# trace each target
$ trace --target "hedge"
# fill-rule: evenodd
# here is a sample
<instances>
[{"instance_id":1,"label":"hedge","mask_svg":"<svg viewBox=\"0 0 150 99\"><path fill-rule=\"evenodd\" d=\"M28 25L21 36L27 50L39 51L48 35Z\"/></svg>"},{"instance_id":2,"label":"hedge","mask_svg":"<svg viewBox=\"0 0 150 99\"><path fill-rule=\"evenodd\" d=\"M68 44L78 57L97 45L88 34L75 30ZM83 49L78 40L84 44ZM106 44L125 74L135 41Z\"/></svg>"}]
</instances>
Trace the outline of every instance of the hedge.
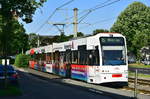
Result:
<instances>
[{"instance_id":1,"label":"hedge","mask_svg":"<svg viewBox=\"0 0 150 99\"><path fill-rule=\"evenodd\" d=\"M18 67L28 67L29 64L30 56L24 54L20 54L16 56L15 63L14 65Z\"/></svg>"}]
</instances>

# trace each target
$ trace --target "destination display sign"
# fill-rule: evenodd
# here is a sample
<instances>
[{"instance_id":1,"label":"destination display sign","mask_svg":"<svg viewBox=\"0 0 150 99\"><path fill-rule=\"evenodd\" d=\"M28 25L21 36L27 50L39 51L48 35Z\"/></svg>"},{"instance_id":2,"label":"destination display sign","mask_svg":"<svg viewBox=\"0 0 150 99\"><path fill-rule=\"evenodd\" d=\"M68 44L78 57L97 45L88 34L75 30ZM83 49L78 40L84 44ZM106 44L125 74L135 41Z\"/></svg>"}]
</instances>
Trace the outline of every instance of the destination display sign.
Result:
<instances>
[{"instance_id":1,"label":"destination display sign","mask_svg":"<svg viewBox=\"0 0 150 99\"><path fill-rule=\"evenodd\" d=\"M120 46L124 45L124 39L121 37L101 37L100 40L101 45L105 45L112 46L110 45L114 46L115 45Z\"/></svg>"}]
</instances>

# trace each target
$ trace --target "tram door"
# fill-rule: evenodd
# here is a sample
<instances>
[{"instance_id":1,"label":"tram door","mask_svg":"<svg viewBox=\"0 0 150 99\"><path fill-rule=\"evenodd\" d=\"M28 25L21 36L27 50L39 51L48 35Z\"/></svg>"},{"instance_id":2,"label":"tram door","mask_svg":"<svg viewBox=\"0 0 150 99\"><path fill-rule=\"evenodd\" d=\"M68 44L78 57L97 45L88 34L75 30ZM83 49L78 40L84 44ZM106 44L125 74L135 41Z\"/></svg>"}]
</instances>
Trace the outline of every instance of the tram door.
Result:
<instances>
[{"instance_id":1,"label":"tram door","mask_svg":"<svg viewBox=\"0 0 150 99\"><path fill-rule=\"evenodd\" d=\"M59 59L60 55L60 52L58 51L57 50L54 54L54 65L55 63L53 70L53 71L55 74L59 74L59 65L60 57Z\"/></svg>"},{"instance_id":2,"label":"tram door","mask_svg":"<svg viewBox=\"0 0 150 99\"><path fill-rule=\"evenodd\" d=\"M69 77L70 79L71 75L71 49L67 49L66 52L65 57L66 55L66 77Z\"/></svg>"}]
</instances>

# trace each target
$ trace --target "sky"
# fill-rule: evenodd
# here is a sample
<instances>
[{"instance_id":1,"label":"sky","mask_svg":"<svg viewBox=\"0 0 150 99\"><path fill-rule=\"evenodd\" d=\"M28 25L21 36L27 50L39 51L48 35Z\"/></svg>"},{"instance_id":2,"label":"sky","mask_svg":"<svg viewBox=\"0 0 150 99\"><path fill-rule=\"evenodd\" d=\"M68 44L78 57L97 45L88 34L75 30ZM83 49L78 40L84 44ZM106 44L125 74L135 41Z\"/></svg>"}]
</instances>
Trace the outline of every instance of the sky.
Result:
<instances>
[{"instance_id":1,"label":"sky","mask_svg":"<svg viewBox=\"0 0 150 99\"><path fill-rule=\"evenodd\" d=\"M146 6L150 6L150 0L121 0L110 5L106 6L104 6L112 2L117 1L115 0L72 0L74 2L72 2L67 5L56 10L56 8L60 7L61 6L65 3L71 0L46 0L48 1L42 5L44 6L39 8L38 8L35 13L33 17L33 22L28 24L25 23L21 21L20 22L24 24L24 28L25 28L27 34L32 33L34 33L42 35L59 35L60 33L56 27L56 26L52 25L55 23L65 23L64 27L65 35L69 35L74 33L73 30L73 17L74 13L73 10L74 8L78 8L78 22L79 22L81 17L88 12L88 9L93 8L99 5L100 8L93 11L84 18L78 25L78 32L82 32L85 34L92 34L93 30L98 29L107 29L109 30L117 19L117 18L124 9L127 8L128 5L131 4L136 1L144 3ZM62 28L62 26L59 26L59 28ZM53 14L54 10L56 12ZM52 16L50 19L49 17L52 15Z\"/></svg>"}]
</instances>

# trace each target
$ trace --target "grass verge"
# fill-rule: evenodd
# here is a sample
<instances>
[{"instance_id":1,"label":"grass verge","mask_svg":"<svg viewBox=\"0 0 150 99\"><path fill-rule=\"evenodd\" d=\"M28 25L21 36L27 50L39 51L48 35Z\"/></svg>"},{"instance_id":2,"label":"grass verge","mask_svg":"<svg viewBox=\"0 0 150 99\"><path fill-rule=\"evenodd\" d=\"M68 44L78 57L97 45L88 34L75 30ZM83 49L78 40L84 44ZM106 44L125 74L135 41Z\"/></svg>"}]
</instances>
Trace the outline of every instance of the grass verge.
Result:
<instances>
[{"instance_id":1,"label":"grass verge","mask_svg":"<svg viewBox=\"0 0 150 99\"><path fill-rule=\"evenodd\" d=\"M139 64L135 63L136 64L129 64L129 67L142 68L150 68L150 65Z\"/></svg>"},{"instance_id":2,"label":"grass verge","mask_svg":"<svg viewBox=\"0 0 150 99\"><path fill-rule=\"evenodd\" d=\"M0 96L18 96L22 94L20 87L16 86L10 86L12 85L8 86L8 88L6 89L0 89Z\"/></svg>"},{"instance_id":3,"label":"grass verge","mask_svg":"<svg viewBox=\"0 0 150 99\"><path fill-rule=\"evenodd\" d=\"M138 77L141 78L150 78L150 75L149 75L138 73ZM129 77L134 77L135 75L135 73L134 72L130 72L129 70Z\"/></svg>"}]
</instances>

